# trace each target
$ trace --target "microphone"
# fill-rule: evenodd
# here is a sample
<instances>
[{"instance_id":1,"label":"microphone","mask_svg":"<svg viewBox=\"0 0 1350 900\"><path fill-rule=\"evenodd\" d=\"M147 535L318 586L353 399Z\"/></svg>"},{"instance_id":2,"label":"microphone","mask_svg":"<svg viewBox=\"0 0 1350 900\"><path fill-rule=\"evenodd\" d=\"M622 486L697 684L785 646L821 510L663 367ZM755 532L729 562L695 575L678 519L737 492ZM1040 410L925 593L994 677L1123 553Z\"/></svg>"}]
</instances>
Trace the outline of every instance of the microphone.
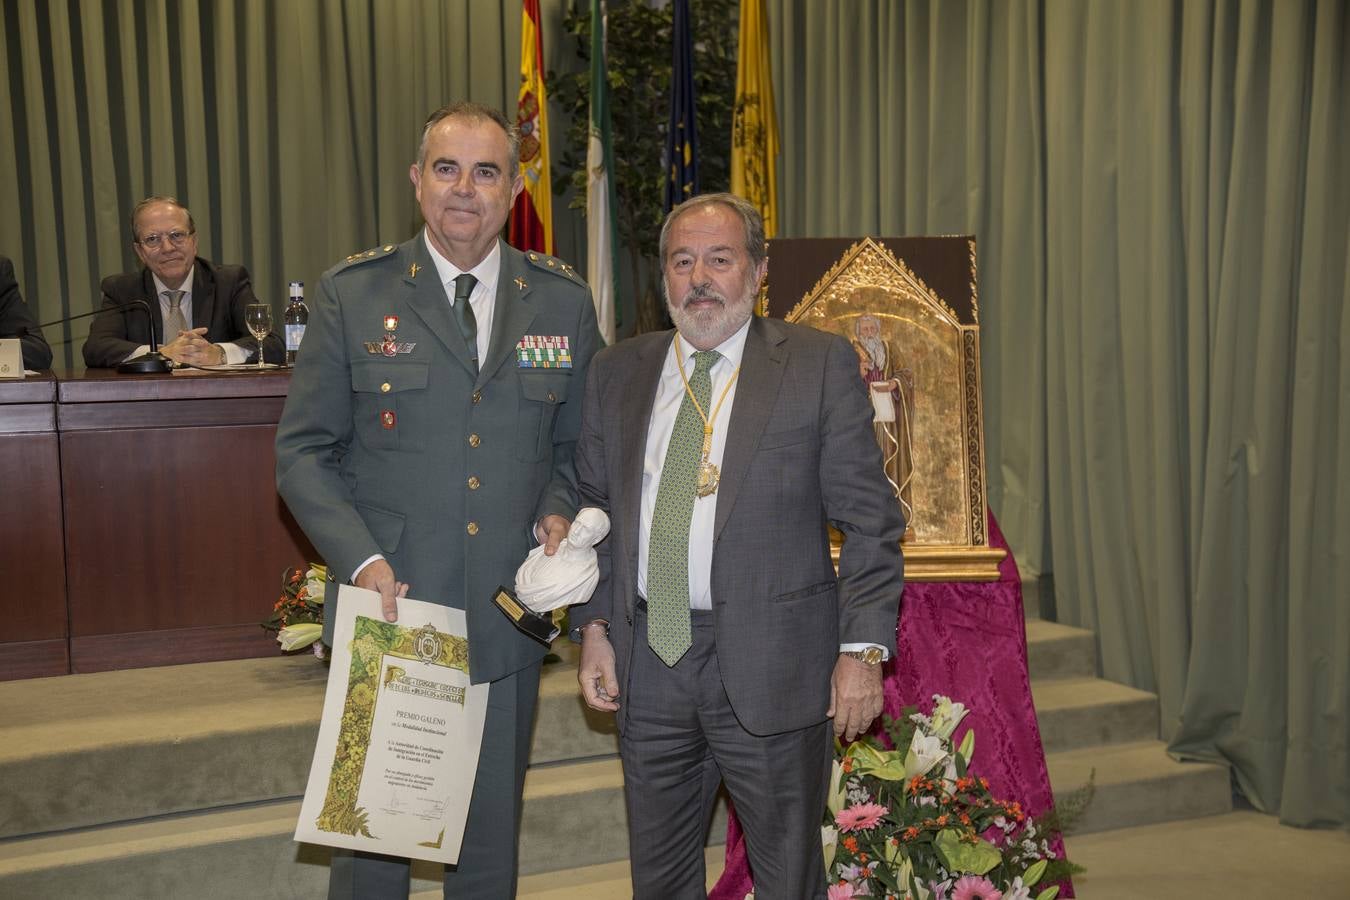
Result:
<instances>
[{"instance_id":1,"label":"microphone","mask_svg":"<svg viewBox=\"0 0 1350 900\"><path fill-rule=\"evenodd\" d=\"M135 308L143 310L147 316L150 337L149 342L150 350L145 354L125 361L118 365L116 370L123 374L167 374L173 369L173 362L159 352L153 326L153 313L148 302L142 298L110 306L106 306L94 311L71 316L38 325L39 329L105 313Z\"/></svg>"}]
</instances>

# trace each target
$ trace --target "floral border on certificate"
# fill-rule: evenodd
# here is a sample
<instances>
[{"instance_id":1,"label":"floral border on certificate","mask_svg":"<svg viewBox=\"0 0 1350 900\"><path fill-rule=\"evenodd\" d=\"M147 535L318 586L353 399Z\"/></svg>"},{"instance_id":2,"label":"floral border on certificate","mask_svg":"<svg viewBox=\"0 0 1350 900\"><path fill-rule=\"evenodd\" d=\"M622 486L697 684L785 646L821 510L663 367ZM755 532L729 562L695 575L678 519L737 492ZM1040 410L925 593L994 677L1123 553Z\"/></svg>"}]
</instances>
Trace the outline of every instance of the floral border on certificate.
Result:
<instances>
[{"instance_id":1,"label":"floral border on certificate","mask_svg":"<svg viewBox=\"0 0 1350 900\"><path fill-rule=\"evenodd\" d=\"M363 773L378 692L381 661L386 656L422 661L468 672L468 643L466 638L437 631L429 625L415 629L358 615L351 647L351 661L341 727L323 808L315 823L318 829L335 833L376 838L368 829L366 811L355 803Z\"/></svg>"}]
</instances>

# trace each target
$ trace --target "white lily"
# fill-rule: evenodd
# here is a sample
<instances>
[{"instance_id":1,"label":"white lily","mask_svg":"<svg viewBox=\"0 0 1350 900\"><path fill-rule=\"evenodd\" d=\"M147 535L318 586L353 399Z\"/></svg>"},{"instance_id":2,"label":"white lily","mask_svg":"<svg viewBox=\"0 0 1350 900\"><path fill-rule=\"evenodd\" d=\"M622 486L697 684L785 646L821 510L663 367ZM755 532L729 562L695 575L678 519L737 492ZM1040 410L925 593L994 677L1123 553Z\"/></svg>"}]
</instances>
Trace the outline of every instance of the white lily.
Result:
<instances>
[{"instance_id":1,"label":"white lily","mask_svg":"<svg viewBox=\"0 0 1350 900\"><path fill-rule=\"evenodd\" d=\"M277 638L282 650L289 651L305 647L320 639L322 635L322 625L315 623L301 623L283 627L278 633Z\"/></svg>"},{"instance_id":2,"label":"white lily","mask_svg":"<svg viewBox=\"0 0 1350 900\"><path fill-rule=\"evenodd\" d=\"M937 695L934 709L931 718L930 732L943 740L950 739L956 728L969 712L962 702L954 702L945 696Z\"/></svg>"},{"instance_id":3,"label":"white lily","mask_svg":"<svg viewBox=\"0 0 1350 900\"><path fill-rule=\"evenodd\" d=\"M305 575L307 596L316 603L324 603L325 585L327 574L326 567L320 566L315 566L306 571Z\"/></svg>"},{"instance_id":4,"label":"white lily","mask_svg":"<svg viewBox=\"0 0 1350 900\"><path fill-rule=\"evenodd\" d=\"M844 806L846 798L846 782L840 761L834 760L832 764L829 792L827 796L827 807L833 819Z\"/></svg>"},{"instance_id":5,"label":"white lily","mask_svg":"<svg viewBox=\"0 0 1350 900\"><path fill-rule=\"evenodd\" d=\"M838 835L838 829L832 826L821 826L821 833L822 847L826 871L830 872L833 865L837 849Z\"/></svg>"},{"instance_id":6,"label":"white lily","mask_svg":"<svg viewBox=\"0 0 1350 900\"><path fill-rule=\"evenodd\" d=\"M916 729L905 757L905 778L909 779L919 775L927 774L933 767L942 762L947 755L943 747L943 740L936 736L923 734L920 730Z\"/></svg>"}]
</instances>

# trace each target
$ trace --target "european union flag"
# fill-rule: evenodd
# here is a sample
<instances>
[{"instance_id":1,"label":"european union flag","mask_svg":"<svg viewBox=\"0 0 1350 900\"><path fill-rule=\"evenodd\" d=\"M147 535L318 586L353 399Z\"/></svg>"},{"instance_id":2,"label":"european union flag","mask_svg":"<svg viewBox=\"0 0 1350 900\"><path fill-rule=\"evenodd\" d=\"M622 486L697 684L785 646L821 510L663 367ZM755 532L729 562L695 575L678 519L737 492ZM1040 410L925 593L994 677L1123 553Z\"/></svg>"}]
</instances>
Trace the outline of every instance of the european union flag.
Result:
<instances>
[{"instance_id":1,"label":"european union flag","mask_svg":"<svg viewBox=\"0 0 1350 900\"><path fill-rule=\"evenodd\" d=\"M672 0L673 22L672 36L673 56L670 114L666 142L667 179L664 206L666 212L698 193L696 115L696 105L693 66L692 41L688 0Z\"/></svg>"}]
</instances>

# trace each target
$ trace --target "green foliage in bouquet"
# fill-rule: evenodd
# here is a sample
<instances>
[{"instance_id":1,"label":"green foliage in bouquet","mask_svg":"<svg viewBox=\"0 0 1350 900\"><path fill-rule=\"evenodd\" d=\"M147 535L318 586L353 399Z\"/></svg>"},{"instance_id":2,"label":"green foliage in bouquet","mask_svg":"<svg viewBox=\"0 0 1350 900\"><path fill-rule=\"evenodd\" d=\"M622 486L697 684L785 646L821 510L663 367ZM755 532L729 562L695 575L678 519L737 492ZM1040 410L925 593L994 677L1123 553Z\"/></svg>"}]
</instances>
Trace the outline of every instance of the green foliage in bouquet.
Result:
<instances>
[{"instance_id":1,"label":"green foliage in bouquet","mask_svg":"<svg viewBox=\"0 0 1350 900\"><path fill-rule=\"evenodd\" d=\"M261 624L264 629L275 632L282 650L287 652L311 647L316 657L322 660L326 655L321 639L322 633L325 590L327 571L325 566L311 563L308 569L288 569L283 572L281 595L274 605L272 616Z\"/></svg>"},{"instance_id":2,"label":"green foliage in bouquet","mask_svg":"<svg viewBox=\"0 0 1350 900\"><path fill-rule=\"evenodd\" d=\"M960 898L1001 896L1006 900L1054 900L1060 891L1057 882L1082 869L1056 857L1049 844L1059 831L1053 814L1034 822L1018 804L993 797L986 779L968 771L975 740L974 731L967 731L959 747L953 747L952 734L968 712L963 705L937 694L933 712L929 717L908 706L900 720L885 719L886 732L896 749L888 750L869 737L837 749L822 839L831 900L868 896L882 900L956 900Z\"/></svg>"}]
</instances>

